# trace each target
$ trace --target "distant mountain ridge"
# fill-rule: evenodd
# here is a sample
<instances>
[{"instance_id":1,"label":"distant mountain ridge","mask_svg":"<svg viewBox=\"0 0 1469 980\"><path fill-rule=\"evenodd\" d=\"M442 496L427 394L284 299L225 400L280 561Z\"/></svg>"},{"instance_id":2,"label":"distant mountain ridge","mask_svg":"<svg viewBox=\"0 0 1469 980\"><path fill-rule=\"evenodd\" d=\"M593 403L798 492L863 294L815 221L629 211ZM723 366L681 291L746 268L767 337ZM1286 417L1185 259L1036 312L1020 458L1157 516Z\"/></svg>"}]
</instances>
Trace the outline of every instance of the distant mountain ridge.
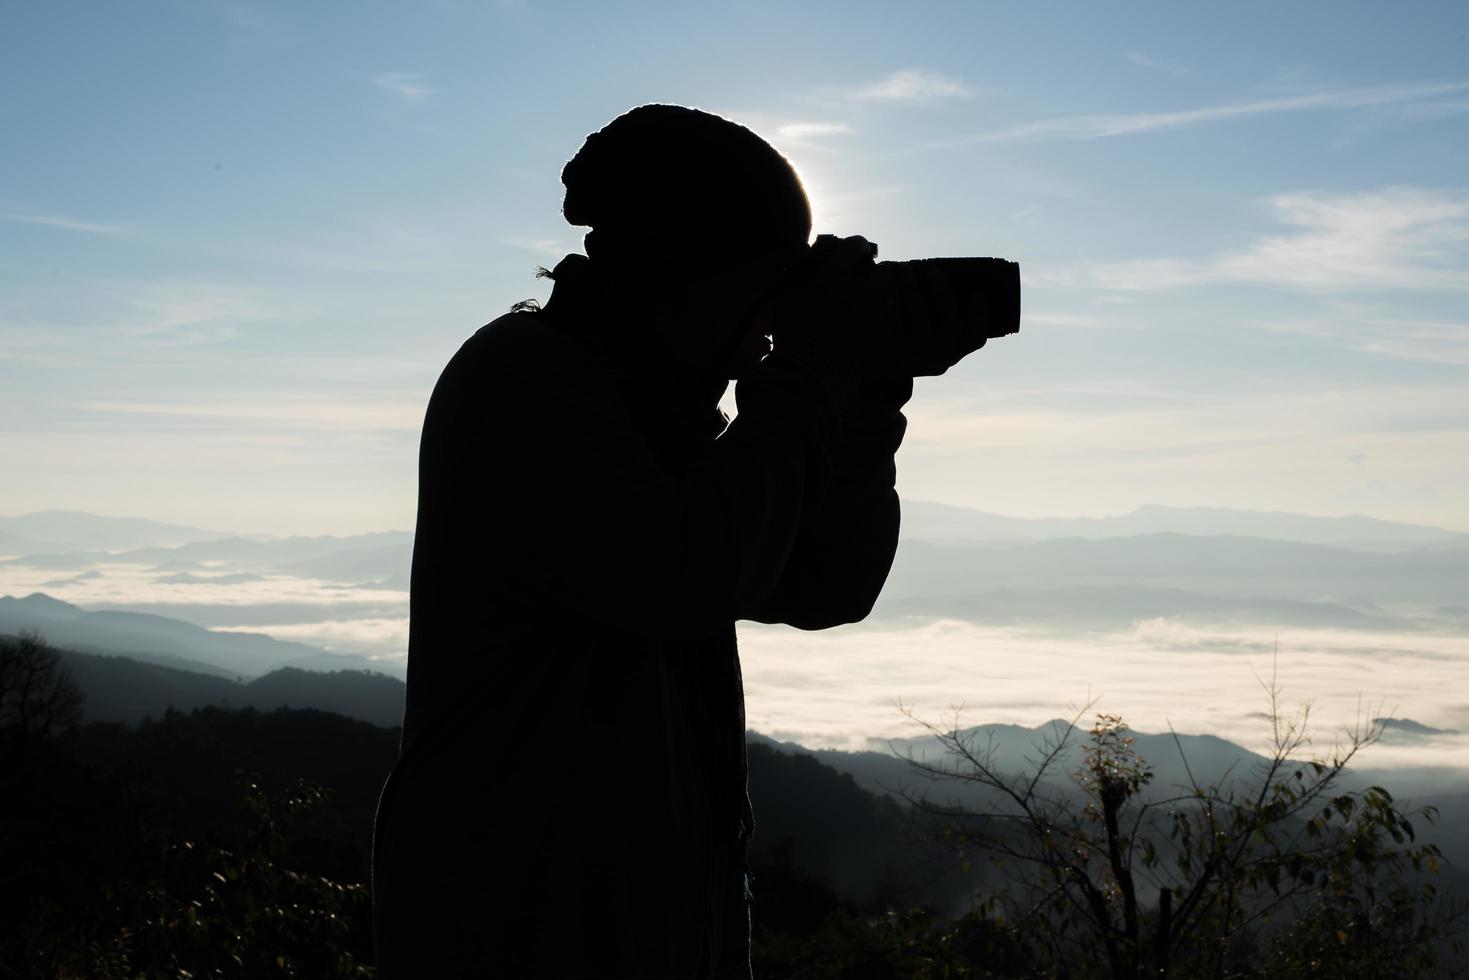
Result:
<instances>
[{"instance_id":1,"label":"distant mountain ridge","mask_svg":"<svg viewBox=\"0 0 1469 980\"><path fill-rule=\"evenodd\" d=\"M1371 550L1408 550L1414 548L1469 547L1469 534L1424 525L1387 521L1360 515L1329 517L1205 507L1182 508L1148 504L1124 515L1095 518L1013 518L962 507L925 501L903 500L903 537L929 541L972 542L1036 541L1058 538L1104 539L1170 532L1195 536L1239 536Z\"/></svg>"},{"instance_id":2,"label":"distant mountain ridge","mask_svg":"<svg viewBox=\"0 0 1469 980\"><path fill-rule=\"evenodd\" d=\"M1373 550L1405 550L1417 547L1469 547L1469 533L1360 515L1324 517L1283 512L1148 504L1124 514L1102 517L1054 518L1017 518L949 504L905 499L903 503L903 536L919 540L967 542L1031 541L1072 537L1095 539L1169 532L1199 536L1233 535ZM399 547L412 539L411 531L388 531L349 535L296 536L276 537L202 529L137 518L101 516L83 512L56 510L0 518L0 554L82 551L131 552L129 560L243 559L268 552L277 557L292 553L303 560L330 551Z\"/></svg>"},{"instance_id":3,"label":"distant mountain ridge","mask_svg":"<svg viewBox=\"0 0 1469 980\"><path fill-rule=\"evenodd\" d=\"M302 665L321 671L323 664L335 664L335 669L354 668L383 669L383 665L359 656L337 655L305 644L277 640L263 634L214 631L182 621L144 613L108 611L91 612L41 593L24 597L0 596L0 634L34 631L56 646L91 652L119 654L146 661L160 659L173 667L183 663L201 672L232 677L256 677L283 666Z\"/></svg>"},{"instance_id":4,"label":"distant mountain ridge","mask_svg":"<svg viewBox=\"0 0 1469 980\"><path fill-rule=\"evenodd\" d=\"M1469 547L1388 552L1351 550L1342 547L1228 535L1186 536L1171 531L1144 535L1093 539L1076 537L1024 542L938 542L910 539L901 543L880 604L906 599L973 598L995 590L1121 589L1170 590L1225 598L1318 603L1397 601L1455 604L1469 593Z\"/></svg>"},{"instance_id":5,"label":"distant mountain ridge","mask_svg":"<svg viewBox=\"0 0 1469 980\"><path fill-rule=\"evenodd\" d=\"M148 546L172 547L198 541L227 537L225 533L131 517L106 517L78 511L52 510L0 518L0 552L50 550L116 551Z\"/></svg>"},{"instance_id":6,"label":"distant mountain ridge","mask_svg":"<svg viewBox=\"0 0 1469 980\"><path fill-rule=\"evenodd\" d=\"M973 807L989 800L989 794L964 781L932 781L921 777L909 764L906 757L954 768L956 761L933 734L893 739L869 739L869 750L809 749L797 743L777 740L750 730L747 738L788 754L809 755L836 770L850 775L865 789L879 795L895 795L900 787L927 793L935 800L953 799ZM1130 731L1135 752L1154 770L1153 790L1164 793L1187 788L1196 780L1200 786L1223 785L1235 780L1248 784L1264 771L1265 757L1217 734ZM996 771L1008 775L1034 772L1040 746L1051 744L1067 730L1067 721L1057 719L1031 727L996 722L965 727L959 732L977 754L988 756ZM1357 766L1347 772L1342 786L1365 786L1384 779L1415 794L1463 793L1465 770L1410 770L1373 768L1370 748ZM1072 787L1069 776L1080 766L1093 717L1080 719L1050 771L1057 787ZM1411 719L1382 719L1390 735L1426 739L1459 734L1454 731L1429 727ZM1259 724L1266 727L1269 720L1261 716Z\"/></svg>"},{"instance_id":7,"label":"distant mountain ridge","mask_svg":"<svg viewBox=\"0 0 1469 980\"><path fill-rule=\"evenodd\" d=\"M964 781L932 781L921 776L907 762L905 756L953 768L955 763L935 736L873 741L869 751L813 750L791 742L780 742L751 731L750 739L791 754L808 754L832 768L851 775L863 788L879 795L896 795L900 788L927 795L935 801L953 800L975 808L991 801L993 794ZM1189 785L1190 773L1203 785L1223 780L1229 773L1248 780L1266 760L1261 756L1219 736L1188 734L1154 734L1132 731L1135 749L1155 770L1155 788L1168 789ZM1067 732L1067 723L1060 719L1032 727L1009 724L974 725L960 731L977 752L988 753L995 770L1006 775L1033 772L1039 747ZM1081 764L1081 748L1087 743L1089 718L1079 722L1050 772L1053 783L1062 788L1070 787L1069 775Z\"/></svg>"},{"instance_id":8,"label":"distant mountain ridge","mask_svg":"<svg viewBox=\"0 0 1469 980\"><path fill-rule=\"evenodd\" d=\"M147 663L130 658L61 650L61 654L86 698L82 708L84 721L137 723L147 716L159 720L168 709L187 711L208 706L272 710L283 707L329 711L384 727L395 727L401 723L407 685L393 677L361 671L313 672L286 666L246 682Z\"/></svg>"}]
</instances>

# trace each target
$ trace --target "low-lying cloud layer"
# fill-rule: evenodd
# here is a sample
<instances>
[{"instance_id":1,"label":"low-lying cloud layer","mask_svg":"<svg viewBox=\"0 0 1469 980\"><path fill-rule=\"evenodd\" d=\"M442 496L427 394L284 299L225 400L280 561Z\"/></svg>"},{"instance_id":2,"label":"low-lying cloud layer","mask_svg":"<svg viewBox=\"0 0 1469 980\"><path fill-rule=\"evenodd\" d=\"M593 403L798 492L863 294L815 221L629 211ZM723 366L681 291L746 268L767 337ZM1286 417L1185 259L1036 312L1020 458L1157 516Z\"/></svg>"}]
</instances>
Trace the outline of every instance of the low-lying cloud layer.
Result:
<instances>
[{"instance_id":1,"label":"low-lying cloud layer","mask_svg":"<svg viewBox=\"0 0 1469 980\"><path fill-rule=\"evenodd\" d=\"M1269 750L1270 727L1257 714L1268 705L1262 683L1275 675L1288 712L1300 701L1312 701L1313 750L1324 754L1356 722L1384 715L1406 716L1456 733L1418 739L1387 739L1361 757L1368 767L1433 766L1463 769L1469 736L1462 733L1469 716L1459 691L1469 666L1469 645L1463 636L1382 636L1331 630L1205 630L1166 620L1145 621L1128 630L1069 637L948 620L903 629L877 630L847 627L816 634L741 623L740 634L750 728L814 747L861 749L916 733L897 705L912 707L917 716L940 724L961 704L965 724L1008 723L1031 726L1066 716L1095 697L1095 710L1120 714L1136 729L1219 735L1255 751Z\"/></svg>"}]
</instances>

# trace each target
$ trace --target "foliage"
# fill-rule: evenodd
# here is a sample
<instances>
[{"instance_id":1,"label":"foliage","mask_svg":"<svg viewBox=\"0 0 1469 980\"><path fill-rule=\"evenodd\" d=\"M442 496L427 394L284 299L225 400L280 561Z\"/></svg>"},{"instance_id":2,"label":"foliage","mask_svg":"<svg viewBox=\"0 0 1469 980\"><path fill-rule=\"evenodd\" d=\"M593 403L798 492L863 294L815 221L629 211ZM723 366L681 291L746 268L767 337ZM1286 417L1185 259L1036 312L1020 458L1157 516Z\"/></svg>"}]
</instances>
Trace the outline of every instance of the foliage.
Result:
<instances>
[{"instance_id":1,"label":"foliage","mask_svg":"<svg viewBox=\"0 0 1469 980\"><path fill-rule=\"evenodd\" d=\"M32 741L24 756L0 751L0 755L0 978L370 977L370 901L362 870L371 810L363 812L395 750L397 733L321 712L205 710L186 715L176 712L138 727L95 724ZM292 766L345 780L355 801L346 807L312 780L290 775ZM237 766L232 785L230 765L243 759L267 766L268 777Z\"/></svg>"},{"instance_id":2,"label":"foliage","mask_svg":"<svg viewBox=\"0 0 1469 980\"><path fill-rule=\"evenodd\" d=\"M30 745L75 725L80 719L83 696L67 666L56 651L39 634L24 632L18 638L0 637L0 744L13 758L24 753Z\"/></svg>"},{"instance_id":3,"label":"foliage","mask_svg":"<svg viewBox=\"0 0 1469 980\"><path fill-rule=\"evenodd\" d=\"M374 973L354 951L354 923L364 922L371 904L367 886L294 870L287 866L292 830L298 816L326 804L328 792L304 779L273 795L261 788L258 774L236 770L234 780L241 809L250 819L245 843L237 849L198 845L188 840L166 847L163 877L142 889L140 916L97 947L101 961L91 964L91 975L101 977L161 976L182 977L272 976L277 977L367 978Z\"/></svg>"},{"instance_id":4,"label":"foliage","mask_svg":"<svg viewBox=\"0 0 1469 980\"><path fill-rule=\"evenodd\" d=\"M933 804L925 797L909 796L918 807L945 819L944 836L961 864L982 855L1003 872L1009 884L987 900L994 922L1002 922L1022 960L1044 965L1040 975L1075 978L1332 976L1370 978L1431 975L1457 916L1439 899L1433 881L1441 856L1437 846L1415 842L1415 823L1435 820L1433 808L1404 809L1381 787L1347 791L1342 784L1349 761L1382 735L1381 722L1357 726L1327 759L1301 760L1308 737L1309 706L1284 719L1274 683L1268 684L1274 749L1261 771L1204 785L1194 779L1171 794L1152 793L1153 768L1136 753L1126 724L1116 715L1098 715L1069 788L1056 778L1085 710L1038 745L1030 772L1001 773L989 748L954 724L943 728L919 722L944 745L947 761L931 763L909 758L911 767L931 778L974 782L996 793L994 806L982 811Z\"/></svg>"},{"instance_id":5,"label":"foliage","mask_svg":"<svg viewBox=\"0 0 1469 980\"><path fill-rule=\"evenodd\" d=\"M1302 761L1307 713L1283 721L1271 693L1276 752L1261 771L1162 793L1120 717L1100 716L1086 738L1074 722L1058 727L1026 773L1002 774L985 748L957 728L934 731L949 749L951 762L928 773L982 784L1002 802L980 812L922 803L915 816L811 759L751 745L751 791L761 823L756 839L752 953L757 976L768 979L1061 977L1405 977L1429 974L1450 922L1434 887L1439 851L1414 839L1430 812L1407 809L1379 786L1352 791L1343 785L1346 763L1381 734L1380 724L1360 730L1329 760ZM138 725L76 725L65 673L35 636L17 660L17 640L0 647L0 731L0 889L0 977L365 977L370 944L365 855L378 788L397 751L398 732L318 711L172 710ZM927 907L976 891L956 867L986 857L1009 887L989 890L958 918ZM903 838L927 828L948 850L907 846ZM1067 774L1066 748L1084 741L1079 769ZM2 695L23 688L31 692L17 702Z\"/></svg>"},{"instance_id":6,"label":"foliage","mask_svg":"<svg viewBox=\"0 0 1469 980\"><path fill-rule=\"evenodd\" d=\"M783 980L977 980L1045 975L1014 932L995 916L993 907L988 903L952 921L928 907L892 908L864 915L845 907L828 914L816 930L801 935L755 934L752 959L755 977Z\"/></svg>"}]
</instances>

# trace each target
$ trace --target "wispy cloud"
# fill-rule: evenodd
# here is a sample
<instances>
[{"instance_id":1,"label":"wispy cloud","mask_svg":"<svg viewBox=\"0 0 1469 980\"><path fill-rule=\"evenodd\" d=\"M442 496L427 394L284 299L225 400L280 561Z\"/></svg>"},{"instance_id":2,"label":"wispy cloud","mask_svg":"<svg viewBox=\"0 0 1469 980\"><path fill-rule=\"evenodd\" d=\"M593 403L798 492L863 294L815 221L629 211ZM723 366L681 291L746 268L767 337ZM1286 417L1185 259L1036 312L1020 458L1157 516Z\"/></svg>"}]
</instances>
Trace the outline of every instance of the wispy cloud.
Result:
<instances>
[{"instance_id":1,"label":"wispy cloud","mask_svg":"<svg viewBox=\"0 0 1469 980\"><path fill-rule=\"evenodd\" d=\"M961 79L951 76L919 69L904 69L892 73L873 84L858 89L852 93L853 97L863 100L902 102L913 102L952 98L969 98L973 93Z\"/></svg>"},{"instance_id":2,"label":"wispy cloud","mask_svg":"<svg viewBox=\"0 0 1469 980\"><path fill-rule=\"evenodd\" d=\"M578 245L572 240L550 237L511 237L501 239L503 244L529 252L551 261L558 261L569 252L577 251Z\"/></svg>"},{"instance_id":3,"label":"wispy cloud","mask_svg":"<svg viewBox=\"0 0 1469 980\"><path fill-rule=\"evenodd\" d=\"M418 400L384 401L360 401L294 398L286 400L226 400L182 401L96 400L83 402L80 407L89 412L177 418L197 421L203 419L280 427L288 429L322 429L341 432L417 431L422 422L423 406Z\"/></svg>"},{"instance_id":4,"label":"wispy cloud","mask_svg":"<svg viewBox=\"0 0 1469 980\"><path fill-rule=\"evenodd\" d=\"M1026 312L1023 318L1026 326L1043 326L1073 329L1096 329L1104 327L1112 328L1113 324L1094 315L1084 314L1033 312Z\"/></svg>"},{"instance_id":5,"label":"wispy cloud","mask_svg":"<svg viewBox=\"0 0 1469 980\"><path fill-rule=\"evenodd\" d=\"M1163 258L1095 264L1087 273L1093 285L1122 290L1153 290L1228 282L1349 291L1380 289L1469 290L1469 193L1409 187L1391 187L1357 194L1288 193L1272 196L1265 202L1279 222L1296 230L1262 238L1248 248L1197 260Z\"/></svg>"},{"instance_id":6,"label":"wispy cloud","mask_svg":"<svg viewBox=\"0 0 1469 980\"><path fill-rule=\"evenodd\" d=\"M159 282L126 287L133 312L117 324L117 332L127 337L163 339L173 342L192 343L231 339L237 336L241 326L298 318L301 314L300 305L285 301L254 288L207 282Z\"/></svg>"},{"instance_id":7,"label":"wispy cloud","mask_svg":"<svg viewBox=\"0 0 1469 980\"><path fill-rule=\"evenodd\" d=\"M1469 366L1469 320L1450 320L1396 316L1342 306L1332 316L1270 320L1257 324L1263 329L1339 340L1350 349L1400 360L1428 363Z\"/></svg>"},{"instance_id":8,"label":"wispy cloud","mask_svg":"<svg viewBox=\"0 0 1469 980\"><path fill-rule=\"evenodd\" d=\"M23 325L0 318L0 359L15 364L23 363L45 369L75 370L87 362L87 356L78 350L74 336L66 330L48 326Z\"/></svg>"},{"instance_id":9,"label":"wispy cloud","mask_svg":"<svg viewBox=\"0 0 1469 980\"><path fill-rule=\"evenodd\" d=\"M405 101L415 102L424 100L438 91L425 83L426 74L422 72L395 71L382 73L374 77L373 84L379 88L391 93Z\"/></svg>"},{"instance_id":10,"label":"wispy cloud","mask_svg":"<svg viewBox=\"0 0 1469 980\"><path fill-rule=\"evenodd\" d=\"M1469 91L1469 81L1430 84L1403 84L1344 89L1172 111L1084 114L1057 117L953 140L938 141L923 145L921 149L942 149L988 142L1047 140L1087 140L1140 134L1231 119L1296 112L1358 109L1394 105L1416 106L1446 96Z\"/></svg>"},{"instance_id":11,"label":"wispy cloud","mask_svg":"<svg viewBox=\"0 0 1469 980\"><path fill-rule=\"evenodd\" d=\"M84 233L108 236L119 236L129 234L129 229L120 225L83 221L63 216L13 211L0 211L0 221L54 228Z\"/></svg>"},{"instance_id":12,"label":"wispy cloud","mask_svg":"<svg viewBox=\"0 0 1469 980\"><path fill-rule=\"evenodd\" d=\"M1174 77L1180 77L1190 74L1189 69L1177 64L1150 57L1134 51L1125 52L1125 58L1135 66L1165 73Z\"/></svg>"},{"instance_id":13,"label":"wispy cloud","mask_svg":"<svg viewBox=\"0 0 1469 980\"><path fill-rule=\"evenodd\" d=\"M793 122L777 126L776 135L781 139L792 142L809 142L829 137L855 135L856 129L844 123L832 122Z\"/></svg>"}]
</instances>

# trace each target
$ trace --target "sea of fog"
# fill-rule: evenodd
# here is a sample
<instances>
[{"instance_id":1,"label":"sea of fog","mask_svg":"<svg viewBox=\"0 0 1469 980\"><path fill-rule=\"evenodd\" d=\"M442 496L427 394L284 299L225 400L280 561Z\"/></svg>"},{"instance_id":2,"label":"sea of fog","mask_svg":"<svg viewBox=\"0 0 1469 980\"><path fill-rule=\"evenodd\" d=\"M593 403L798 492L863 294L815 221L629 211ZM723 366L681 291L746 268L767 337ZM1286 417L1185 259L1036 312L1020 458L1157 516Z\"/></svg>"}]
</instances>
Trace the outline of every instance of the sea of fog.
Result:
<instances>
[{"instance_id":1,"label":"sea of fog","mask_svg":"<svg viewBox=\"0 0 1469 980\"><path fill-rule=\"evenodd\" d=\"M741 622L739 630L750 728L813 748L880 749L888 739L918 734L917 720L939 725L1001 723L1034 726L1050 720L1104 712L1121 715L1137 730L1216 734L1257 751L1269 751L1271 736L1269 686L1279 691L1279 709L1290 718L1308 700L1315 750L1326 755L1345 732L1378 715L1411 719L1429 730L1392 732L1359 760L1369 767L1464 767L1469 755L1469 636L1457 628L1359 629L1199 624L1165 616L1093 628L1043 622L996 625L949 617L884 616L881 602L873 622L816 632ZM186 572L170 572L156 564L104 560L63 569L0 563L0 595L45 594L88 609L122 609L151 612L215 629L254 632L372 658L386 671L401 674L407 638L407 592L276 572L242 573L221 562L197 562Z\"/></svg>"}]
</instances>

